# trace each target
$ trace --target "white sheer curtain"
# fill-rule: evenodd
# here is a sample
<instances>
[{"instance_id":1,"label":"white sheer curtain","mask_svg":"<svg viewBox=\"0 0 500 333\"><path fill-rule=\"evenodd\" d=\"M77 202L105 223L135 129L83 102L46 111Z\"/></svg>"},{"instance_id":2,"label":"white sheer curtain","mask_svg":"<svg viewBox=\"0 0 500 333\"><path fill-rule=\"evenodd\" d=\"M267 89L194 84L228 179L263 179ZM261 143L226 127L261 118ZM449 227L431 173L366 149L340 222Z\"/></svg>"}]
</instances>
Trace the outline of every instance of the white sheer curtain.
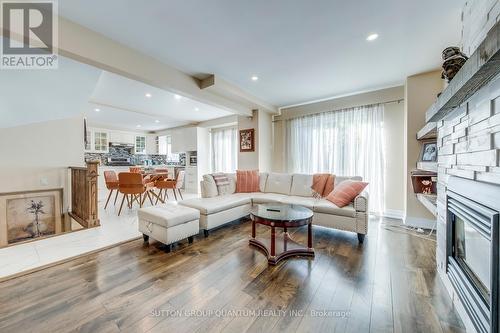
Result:
<instances>
[{"instance_id":1,"label":"white sheer curtain","mask_svg":"<svg viewBox=\"0 0 500 333\"><path fill-rule=\"evenodd\" d=\"M235 127L229 128L211 129L211 172L222 172L233 173L237 168L238 133Z\"/></svg>"},{"instance_id":2,"label":"white sheer curtain","mask_svg":"<svg viewBox=\"0 0 500 333\"><path fill-rule=\"evenodd\" d=\"M286 125L288 172L307 173L329 172L341 176L362 176L364 180L370 183L366 190L370 193L370 211L376 213L382 213L384 209L384 182L385 158L383 133L384 105L370 105L366 106L316 114L287 120Z\"/></svg>"}]
</instances>

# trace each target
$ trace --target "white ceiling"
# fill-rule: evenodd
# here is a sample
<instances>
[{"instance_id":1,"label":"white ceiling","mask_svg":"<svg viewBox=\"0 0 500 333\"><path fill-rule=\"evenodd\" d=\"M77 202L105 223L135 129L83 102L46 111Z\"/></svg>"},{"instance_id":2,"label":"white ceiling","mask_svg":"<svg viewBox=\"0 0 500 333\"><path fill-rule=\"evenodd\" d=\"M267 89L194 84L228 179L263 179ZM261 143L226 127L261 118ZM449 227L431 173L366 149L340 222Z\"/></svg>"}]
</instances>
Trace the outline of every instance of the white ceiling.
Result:
<instances>
[{"instance_id":1,"label":"white ceiling","mask_svg":"<svg viewBox=\"0 0 500 333\"><path fill-rule=\"evenodd\" d=\"M460 36L460 11L465 0L371 0L314 0L260 0L246 1L224 0L150 0L146 2L127 0L76 0L58 2L61 15L174 66L192 75L214 74L220 76L262 99L279 106L288 105L332 96L402 84L407 76L438 68L441 63L440 53L445 47L458 44ZM374 31L381 36L374 42L367 42L365 37ZM260 77L256 83L250 79L253 74Z\"/></svg>"},{"instance_id":2,"label":"white ceiling","mask_svg":"<svg viewBox=\"0 0 500 333\"><path fill-rule=\"evenodd\" d=\"M12 127L32 123L72 117L82 115L86 116L91 125L130 130L153 131L180 126L227 116L232 113L184 97L176 98L175 94L68 59L60 56L58 70L4 70L0 76L0 128ZM146 93L151 94L150 98L145 97Z\"/></svg>"}]
</instances>

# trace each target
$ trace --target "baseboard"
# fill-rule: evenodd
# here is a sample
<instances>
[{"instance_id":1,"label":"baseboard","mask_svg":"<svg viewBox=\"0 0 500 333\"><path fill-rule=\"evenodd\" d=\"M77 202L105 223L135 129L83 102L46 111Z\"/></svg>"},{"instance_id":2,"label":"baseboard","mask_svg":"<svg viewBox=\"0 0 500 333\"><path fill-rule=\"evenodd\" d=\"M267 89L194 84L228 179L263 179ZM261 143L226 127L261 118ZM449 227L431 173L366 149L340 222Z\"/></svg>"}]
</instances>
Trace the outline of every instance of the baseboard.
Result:
<instances>
[{"instance_id":1,"label":"baseboard","mask_svg":"<svg viewBox=\"0 0 500 333\"><path fill-rule=\"evenodd\" d=\"M384 217L395 219L404 220L405 214L404 216L404 211L398 210L394 210L386 209L382 214L383 218Z\"/></svg>"},{"instance_id":2,"label":"baseboard","mask_svg":"<svg viewBox=\"0 0 500 333\"><path fill-rule=\"evenodd\" d=\"M432 229L436 227L437 220L433 220L422 218L412 217L406 216L403 220L403 221L405 225L417 228L428 229Z\"/></svg>"}]
</instances>

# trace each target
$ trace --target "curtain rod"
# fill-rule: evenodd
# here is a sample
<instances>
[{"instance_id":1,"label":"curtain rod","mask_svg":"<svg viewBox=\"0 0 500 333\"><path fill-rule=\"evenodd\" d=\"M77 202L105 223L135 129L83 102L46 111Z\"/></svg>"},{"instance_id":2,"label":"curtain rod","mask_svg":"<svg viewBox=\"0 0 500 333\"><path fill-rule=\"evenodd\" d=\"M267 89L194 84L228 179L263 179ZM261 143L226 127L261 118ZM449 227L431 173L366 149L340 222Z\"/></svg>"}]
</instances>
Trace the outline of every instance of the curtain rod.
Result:
<instances>
[{"instance_id":1,"label":"curtain rod","mask_svg":"<svg viewBox=\"0 0 500 333\"><path fill-rule=\"evenodd\" d=\"M312 115L327 112L332 112L355 108L360 107L364 107L374 105L384 105L388 104L397 103L399 104L400 102L404 101L404 98L400 98L402 99L391 100L383 102L377 103L363 104L352 106L347 107L339 109L337 109L326 111L321 111L309 113L283 119L273 119L272 122L277 122L289 119ZM274 116L275 117L283 117L283 113L282 114Z\"/></svg>"}]
</instances>

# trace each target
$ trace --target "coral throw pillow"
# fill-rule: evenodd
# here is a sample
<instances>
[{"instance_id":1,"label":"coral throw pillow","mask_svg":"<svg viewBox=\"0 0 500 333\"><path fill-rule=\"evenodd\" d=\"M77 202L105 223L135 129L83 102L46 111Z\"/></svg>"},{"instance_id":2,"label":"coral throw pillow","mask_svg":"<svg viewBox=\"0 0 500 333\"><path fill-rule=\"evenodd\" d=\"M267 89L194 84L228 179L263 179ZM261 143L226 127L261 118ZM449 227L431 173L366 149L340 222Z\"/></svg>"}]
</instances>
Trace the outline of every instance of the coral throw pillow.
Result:
<instances>
[{"instance_id":1,"label":"coral throw pillow","mask_svg":"<svg viewBox=\"0 0 500 333\"><path fill-rule=\"evenodd\" d=\"M259 174L258 170L250 170L246 171L240 170L236 170L236 192L241 193L260 192L259 183Z\"/></svg>"},{"instance_id":2,"label":"coral throw pillow","mask_svg":"<svg viewBox=\"0 0 500 333\"><path fill-rule=\"evenodd\" d=\"M340 208L345 206L352 202L364 189L369 183L359 181L345 180L335 186L334 190L325 198L330 201Z\"/></svg>"},{"instance_id":3,"label":"coral throw pillow","mask_svg":"<svg viewBox=\"0 0 500 333\"><path fill-rule=\"evenodd\" d=\"M314 197L319 198L323 198L330 194L334 188L335 175L326 173L313 174L313 184L311 187Z\"/></svg>"}]
</instances>

